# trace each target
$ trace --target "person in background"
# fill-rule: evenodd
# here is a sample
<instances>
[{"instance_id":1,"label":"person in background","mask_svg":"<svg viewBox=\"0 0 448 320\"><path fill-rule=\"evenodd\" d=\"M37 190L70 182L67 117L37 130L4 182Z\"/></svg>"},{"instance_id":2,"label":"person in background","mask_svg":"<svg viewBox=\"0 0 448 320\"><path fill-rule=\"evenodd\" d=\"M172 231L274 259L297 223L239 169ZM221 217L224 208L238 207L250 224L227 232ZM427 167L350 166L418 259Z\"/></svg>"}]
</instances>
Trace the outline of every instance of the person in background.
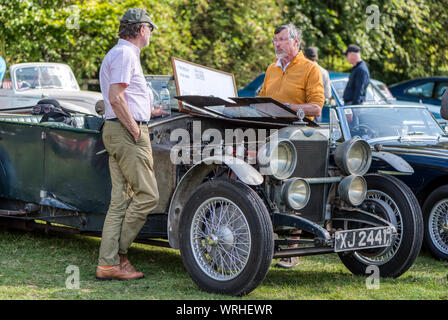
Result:
<instances>
[{"instance_id":1,"label":"person in background","mask_svg":"<svg viewBox=\"0 0 448 320\"><path fill-rule=\"evenodd\" d=\"M443 119L448 120L448 88L445 88L445 91L442 97L441 106L441 111L440 109L441 116Z\"/></svg>"},{"instance_id":2,"label":"person in background","mask_svg":"<svg viewBox=\"0 0 448 320\"><path fill-rule=\"evenodd\" d=\"M320 69L322 76L322 80L324 88L325 105L326 104L328 104L331 97L331 90L329 74L327 70L322 67L318 64L318 48L314 47L309 47L305 49L304 54L306 58L312 61L318 65Z\"/></svg>"},{"instance_id":3,"label":"person in background","mask_svg":"<svg viewBox=\"0 0 448 320\"><path fill-rule=\"evenodd\" d=\"M270 97L285 104L295 111L302 109L309 120L313 120L315 116L320 116L324 101L324 89L322 81L322 75L318 65L308 60L299 49L302 36L301 30L292 24L278 26L274 32L274 37L272 40L274 47L276 58L272 64L268 66L259 96Z\"/></svg>"},{"instance_id":4,"label":"person in background","mask_svg":"<svg viewBox=\"0 0 448 320\"><path fill-rule=\"evenodd\" d=\"M3 77L6 71L6 63L4 59L3 59L1 55L0 56L0 84L1 84Z\"/></svg>"},{"instance_id":5,"label":"person in background","mask_svg":"<svg viewBox=\"0 0 448 320\"><path fill-rule=\"evenodd\" d=\"M351 71L347 85L344 91L343 98L345 105L355 105L362 104L366 99L366 95L367 87L370 81L370 74L368 68L366 64L361 58L361 50L359 46L352 44L348 46L345 55L347 60L353 67Z\"/></svg>"}]
</instances>

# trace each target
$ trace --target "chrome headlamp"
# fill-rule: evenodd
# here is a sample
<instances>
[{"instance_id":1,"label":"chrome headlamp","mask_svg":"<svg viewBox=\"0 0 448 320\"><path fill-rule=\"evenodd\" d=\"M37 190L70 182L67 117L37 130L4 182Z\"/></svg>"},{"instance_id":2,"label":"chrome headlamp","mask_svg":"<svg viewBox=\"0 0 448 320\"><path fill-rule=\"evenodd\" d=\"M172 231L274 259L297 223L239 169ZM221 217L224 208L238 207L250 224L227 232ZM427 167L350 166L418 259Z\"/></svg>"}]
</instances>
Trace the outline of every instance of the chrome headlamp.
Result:
<instances>
[{"instance_id":1,"label":"chrome headlamp","mask_svg":"<svg viewBox=\"0 0 448 320\"><path fill-rule=\"evenodd\" d=\"M303 179L298 178L294 178L286 181L282 187L282 197L284 202L290 207L295 210L303 209L307 204L309 200L310 196L310 187L307 181Z\"/></svg>"},{"instance_id":2,"label":"chrome headlamp","mask_svg":"<svg viewBox=\"0 0 448 320\"><path fill-rule=\"evenodd\" d=\"M260 172L265 175L271 175L280 180L286 179L291 176L295 169L297 161L297 152L295 147L291 141L287 140L282 140L274 142L270 142L261 147L259 151L258 159L260 166Z\"/></svg>"},{"instance_id":3,"label":"chrome headlamp","mask_svg":"<svg viewBox=\"0 0 448 320\"><path fill-rule=\"evenodd\" d=\"M369 170L371 163L372 159L372 155L370 145L364 140L358 137L355 137L337 146L334 156L335 161L338 167L343 171L345 175L364 175Z\"/></svg>"},{"instance_id":4,"label":"chrome headlamp","mask_svg":"<svg viewBox=\"0 0 448 320\"><path fill-rule=\"evenodd\" d=\"M339 184L338 187L338 193L341 199L346 202L354 206L358 206L365 200L367 191L367 184L364 178L361 176L350 175L352 176L345 177Z\"/></svg>"}]
</instances>

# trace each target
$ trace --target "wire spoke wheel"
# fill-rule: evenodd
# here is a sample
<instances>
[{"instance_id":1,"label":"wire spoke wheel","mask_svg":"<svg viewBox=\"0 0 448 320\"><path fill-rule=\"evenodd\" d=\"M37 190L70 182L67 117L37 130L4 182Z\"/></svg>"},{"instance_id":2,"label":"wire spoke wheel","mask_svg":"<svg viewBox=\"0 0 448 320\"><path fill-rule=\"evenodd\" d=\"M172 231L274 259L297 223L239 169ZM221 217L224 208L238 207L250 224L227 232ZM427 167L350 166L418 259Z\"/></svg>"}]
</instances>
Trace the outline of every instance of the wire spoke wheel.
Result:
<instances>
[{"instance_id":1,"label":"wire spoke wheel","mask_svg":"<svg viewBox=\"0 0 448 320\"><path fill-rule=\"evenodd\" d=\"M202 271L215 280L229 280L238 276L245 267L248 261L251 244L251 239L249 225L240 208L234 203L228 199L222 198L211 198L200 206L195 213L191 227L191 245L195 259Z\"/></svg>"},{"instance_id":2,"label":"wire spoke wheel","mask_svg":"<svg viewBox=\"0 0 448 320\"><path fill-rule=\"evenodd\" d=\"M393 199L387 194L382 191L378 190L368 190L366 198L371 199L376 199L384 201L388 205L389 205L395 215L395 219L397 223L396 228L397 232L397 236L395 240L389 248L377 250L363 250L355 252L355 257L360 260L370 265L380 265L386 263L392 259L397 252L400 247L402 241L403 227L402 217L399 208ZM391 220L385 216L381 216L382 219Z\"/></svg>"},{"instance_id":3,"label":"wire spoke wheel","mask_svg":"<svg viewBox=\"0 0 448 320\"><path fill-rule=\"evenodd\" d=\"M424 217L424 244L434 258L448 261L448 185L442 185L431 192L424 202L422 209Z\"/></svg>"},{"instance_id":4,"label":"wire spoke wheel","mask_svg":"<svg viewBox=\"0 0 448 320\"><path fill-rule=\"evenodd\" d=\"M429 215L428 222L428 227L429 235L435 247L444 254L448 254L448 199L443 199L435 204Z\"/></svg>"},{"instance_id":5,"label":"wire spoke wheel","mask_svg":"<svg viewBox=\"0 0 448 320\"><path fill-rule=\"evenodd\" d=\"M367 267L374 265L378 267L380 272L381 277L398 277L409 269L417 257L421 247L423 239L423 219L420 207L418 202L411 190L400 180L392 176L377 174L370 174L365 176L368 188L367 199L381 201L384 205L390 207L385 210L375 210L369 213L378 215L381 218L387 220L395 226L397 235L392 244L386 248L382 248L361 250L339 254L340 259L351 272L358 275L365 275Z\"/></svg>"},{"instance_id":6,"label":"wire spoke wheel","mask_svg":"<svg viewBox=\"0 0 448 320\"><path fill-rule=\"evenodd\" d=\"M194 190L185 204L180 219L180 249L183 262L186 269L191 277L201 289L209 292L239 296L249 293L261 283L265 277L272 261L274 246L272 223L266 207L263 201L254 190L241 182L229 179L215 179L203 183Z\"/></svg>"}]
</instances>

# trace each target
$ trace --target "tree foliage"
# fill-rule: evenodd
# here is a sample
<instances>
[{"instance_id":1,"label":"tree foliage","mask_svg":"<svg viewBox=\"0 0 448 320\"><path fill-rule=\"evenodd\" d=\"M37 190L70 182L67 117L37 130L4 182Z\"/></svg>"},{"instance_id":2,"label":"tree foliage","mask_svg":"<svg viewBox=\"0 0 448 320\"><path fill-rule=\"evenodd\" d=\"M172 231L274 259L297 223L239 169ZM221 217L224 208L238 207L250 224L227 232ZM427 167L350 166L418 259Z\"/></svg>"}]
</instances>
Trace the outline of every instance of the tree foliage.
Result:
<instances>
[{"instance_id":1,"label":"tree foliage","mask_svg":"<svg viewBox=\"0 0 448 320\"><path fill-rule=\"evenodd\" d=\"M118 39L117 35L120 18L127 9L133 7L140 7L145 8L152 12L152 16L160 28L153 36L151 46L142 51L144 71L150 73L166 73L171 71L169 59L170 55L188 56L192 53L189 44L189 23L177 15L176 5L181 1L174 0L152 1L133 0L129 1L103 1L93 0L87 1L65 0L54 1L44 0L17 0L7 1L1 0L0 13L0 21L4 21L0 31L0 50L8 58L10 63L15 63L29 61L41 61L64 62L70 65L78 78L96 78L102 60L107 51L115 45Z\"/></svg>"},{"instance_id":2,"label":"tree foliage","mask_svg":"<svg viewBox=\"0 0 448 320\"><path fill-rule=\"evenodd\" d=\"M269 39L273 29L273 19L281 20L280 11L273 0L225 1L210 1L205 0L193 1L170 0L156 1L134 0L85 1L71 0L0 0L0 51L8 60L8 64L23 62L38 61L65 62L70 65L78 78L96 78L103 58L107 51L116 44L119 19L128 8L139 7L147 9L154 21L160 28L153 33L150 46L142 50L142 65L145 73L158 74L168 74L172 72L170 58L173 56L235 73L237 80L249 81L251 77L263 70L273 57L270 49Z\"/></svg>"},{"instance_id":3,"label":"tree foliage","mask_svg":"<svg viewBox=\"0 0 448 320\"><path fill-rule=\"evenodd\" d=\"M303 43L320 47L320 63L329 70L347 71L351 68L342 55L348 44L357 42L363 49L363 56L370 68L372 77L390 83L409 78L448 73L448 38L445 33L448 28L448 0L379 0L373 3L362 0L197 0L108 0L0 0L0 51L9 64L23 62L40 61L63 62L70 65L78 78L97 78L100 65L105 54L116 43L119 20L126 9L133 7L146 8L159 28L153 34L150 46L142 50L142 65L145 73L158 74L172 73L170 57L173 56L229 72L234 73L239 87L244 85L265 69L274 58L273 46L270 42L275 26L292 21L303 30ZM379 24L373 29L365 28L369 16L367 6L377 4L380 14Z\"/></svg>"},{"instance_id":4,"label":"tree foliage","mask_svg":"<svg viewBox=\"0 0 448 320\"><path fill-rule=\"evenodd\" d=\"M264 71L274 58L274 54L271 42L275 26L282 23L281 8L276 1L268 0L203 0L199 1L191 1L185 5L185 9L191 13L191 28L192 40L191 45L196 55L194 60L198 63L210 66L236 74L236 79L241 83L247 83L256 75Z\"/></svg>"},{"instance_id":5,"label":"tree foliage","mask_svg":"<svg viewBox=\"0 0 448 320\"><path fill-rule=\"evenodd\" d=\"M314 0L284 0L288 10L285 14L285 19L289 20L301 27L304 32L304 39L307 44L319 47L322 64L330 70L341 71L348 71L351 66L344 60L343 53L350 43L356 43L363 49L362 54L370 68L372 77L390 83L410 78L448 73L448 38L445 33L448 28L448 0L380 0L373 2L361 0L332 1ZM376 4L380 14L377 25L372 28L367 28L367 23L371 22L372 13L367 8Z\"/></svg>"}]
</instances>

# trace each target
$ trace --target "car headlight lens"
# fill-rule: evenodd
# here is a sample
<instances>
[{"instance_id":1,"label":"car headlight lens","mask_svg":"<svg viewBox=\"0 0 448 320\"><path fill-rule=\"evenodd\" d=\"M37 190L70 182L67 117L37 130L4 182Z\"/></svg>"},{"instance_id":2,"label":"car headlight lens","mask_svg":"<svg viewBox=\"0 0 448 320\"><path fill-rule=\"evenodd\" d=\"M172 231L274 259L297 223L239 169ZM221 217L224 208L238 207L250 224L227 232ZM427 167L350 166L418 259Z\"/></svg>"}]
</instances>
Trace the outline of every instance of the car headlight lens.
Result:
<instances>
[{"instance_id":1,"label":"car headlight lens","mask_svg":"<svg viewBox=\"0 0 448 320\"><path fill-rule=\"evenodd\" d=\"M286 179L291 176L295 169L297 161L297 156L295 147L290 140L282 140L278 142L271 142L267 144L260 148L259 157L260 170L262 174L271 175L280 180Z\"/></svg>"},{"instance_id":2,"label":"car headlight lens","mask_svg":"<svg viewBox=\"0 0 448 320\"><path fill-rule=\"evenodd\" d=\"M344 173L346 175L364 175L369 170L371 163L372 159L372 155L370 145L366 141L356 137L341 144L336 148L334 158L337 165Z\"/></svg>"},{"instance_id":3,"label":"car headlight lens","mask_svg":"<svg viewBox=\"0 0 448 320\"><path fill-rule=\"evenodd\" d=\"M285 182L282 188L282 194L284 202L288 204L288 206L295 210L303 209L307 204L309 200L310 196L310 188L309 183L302 179L298 178L296 179L291 179Z\"/></svg>"},{"instance_id":4,"label":"car headlight lens","mask_svg":"<svg viewBox=\"0 0 448 320\"><path fill-rule=\"evenodd\" d=\"M367 184L365 180L362 176L357 176L353 175L344 178L339 184L338 189L338 193L341 199L346 202L354 206L360 205L365 199L367 191Z\"/></svg>"}]
</instances>

